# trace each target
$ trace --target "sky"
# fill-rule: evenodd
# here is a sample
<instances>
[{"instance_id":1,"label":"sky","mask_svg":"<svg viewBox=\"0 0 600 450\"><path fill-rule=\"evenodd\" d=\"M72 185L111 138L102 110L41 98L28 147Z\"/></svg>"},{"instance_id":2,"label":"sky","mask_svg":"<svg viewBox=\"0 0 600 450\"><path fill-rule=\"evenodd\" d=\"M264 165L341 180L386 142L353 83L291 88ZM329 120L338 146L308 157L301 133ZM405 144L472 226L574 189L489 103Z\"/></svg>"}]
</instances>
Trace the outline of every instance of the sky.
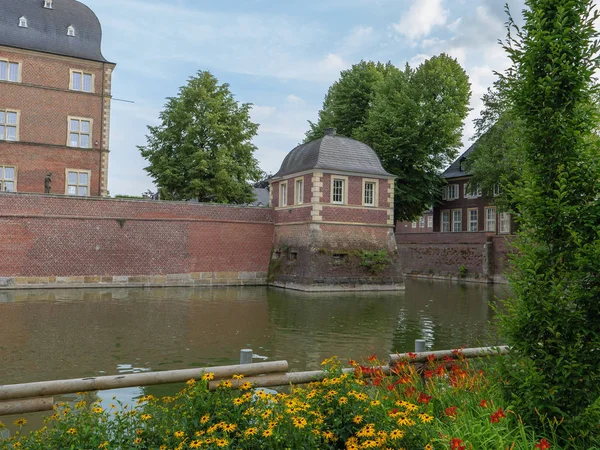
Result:
<instances>
[{"instance_id":1,"label":"sky","mask_svg":"<svg viewBox=\"0 0 600 450\"><path fill-rule=\"evenodd\" d=\"M139 195L148 189L155 190L152 180L143 169L147 165L137 147L146 143L147 126L160 124L158 118L167 97L176 96L180 87L199 70L209 70L223 83L228 83L238 102L253 103L252 119L261 126L254 142L257 148L255 155L264 171L275 174L286 154L303 140L309 121L315 121L328 87L339 78L340 72L363 60L390 62L402 68L407 62L415 68L428 58L443 52L455 57L468 73L472 86L471 112L465 123L463 145L469 147L474 132L473 119L479 115L482 96L495 80L494 71L502 71L510 64L498 41L506 36L504 0L144 0L82 0L97 13L103 28L103 55L110 61L118 64L113 76L109 184L110 194ZM513 15L520 19L525 0L507 0ZM129 100L135 103L120 102L115 99Z\"/></svg>"}]
</instances>

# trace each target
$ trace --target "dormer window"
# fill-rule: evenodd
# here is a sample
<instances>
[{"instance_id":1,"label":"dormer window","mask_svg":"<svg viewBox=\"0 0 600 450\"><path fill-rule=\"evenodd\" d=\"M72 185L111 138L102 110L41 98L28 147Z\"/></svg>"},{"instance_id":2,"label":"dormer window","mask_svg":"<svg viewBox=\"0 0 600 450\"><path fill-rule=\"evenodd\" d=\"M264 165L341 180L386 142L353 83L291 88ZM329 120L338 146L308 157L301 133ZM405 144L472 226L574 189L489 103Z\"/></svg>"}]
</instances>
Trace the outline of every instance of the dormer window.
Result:
<instances>
[{"instance_id":1,"label":"dormer window","mask_svg":"<svg viewBox=\"0 0 600 450\"><path fill-rule=\"evenodd\" d=\"M44 8L51 9L53 8L53 0L44 0Z\"/></svg>"},{"instance_id":2,"label":"dormer window","mask_svg":"<svg viewBox=\"0 0 600 450\"><path fill-rule=\"evenodd\" d=\"M19 27L27 28L28 26L26 17L22 16L24 17L20 17L19 22Z\"/></svg>"},{"instance_id":3,"label":"dormer window","mask_svg":"<svg viewBox=\"0 0 600 450\"><path fill-rule=\"evenodd\" d=\"M75 30L73 26L71 25L70 25L67 30L67 36L75 36Z\"/></svg>"}]
</instances>

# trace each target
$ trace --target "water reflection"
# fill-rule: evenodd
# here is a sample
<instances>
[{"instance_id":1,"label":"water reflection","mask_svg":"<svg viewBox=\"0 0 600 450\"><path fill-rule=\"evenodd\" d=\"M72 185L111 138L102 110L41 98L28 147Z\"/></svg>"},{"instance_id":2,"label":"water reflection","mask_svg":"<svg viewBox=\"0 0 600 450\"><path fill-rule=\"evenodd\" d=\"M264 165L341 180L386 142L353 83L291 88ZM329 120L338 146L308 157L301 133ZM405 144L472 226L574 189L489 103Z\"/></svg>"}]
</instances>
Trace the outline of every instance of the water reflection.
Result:
<instances>
[{"instance_id":1,"label":"water reflection","mask_svg":"<svg viewBox=\"0 0 600 450\"><path fill-rule=\"evenodd\" d=\"M378 293L338 293L314 294L263 288L226 288L212 289L190 288L49 290L11 291L0 292L0 384L128 373L135 371L176 369L237 363L240 348L253 348L255 353L273 360L286 359L294 370L316 369L323 358L336 355L344 359L365 357L374 353L385 359L390 352L413 350L415 339L425 339L429 348L439 349L500 343L491 322L494 313L487 303L497 295L503 296L502 289L487 286L408 280L406 292ZM112 401L113 396L127 403L143 392L139 388L100 393L103 403ZM143 390L156 395L171 394L174 388L156 386Z\"/></svg>"}]
</instances>

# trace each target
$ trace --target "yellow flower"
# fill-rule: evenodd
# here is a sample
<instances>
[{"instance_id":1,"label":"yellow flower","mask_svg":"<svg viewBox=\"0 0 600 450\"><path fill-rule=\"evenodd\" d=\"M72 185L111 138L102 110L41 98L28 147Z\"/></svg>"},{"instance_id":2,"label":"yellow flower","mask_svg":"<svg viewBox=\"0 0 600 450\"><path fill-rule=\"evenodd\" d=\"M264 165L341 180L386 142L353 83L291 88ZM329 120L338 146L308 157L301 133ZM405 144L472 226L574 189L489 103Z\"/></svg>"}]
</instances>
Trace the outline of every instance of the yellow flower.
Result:
<instances>
[{"instance_id":1,"label":"yellow flower","mask_svg":"<svg viewBox=\"0 0 600 450\"><path fill-rule=\"evenodd\" d=\"M68 434L75 435L77 432L76 428L69 428L67 431Z\"/></svg>"},{"instance_id":2,"label":"yellow flower","mask_svg":"<svg viewBox=\"0 0 600 450\"><path fill-rule=\"evenodd\" d=\"M424 448L424 450L434 450L434 448L432 444L430 443L428 443Z\"/></svg>"},{"instance_id":3,"label":"yellow flower","mask_svg":"<svg viewBox=\"0 0 600 450\"><path fill-rule=\"evenodd\" d=\"M238 425L233 423L231 424L225 424L222 428L223 431L228 432L232 432L236 430L237 426Z\"/></svg>"},{"instance_id":4,"label":"yellow flower","mask_svg":"<svg viewBox=\"0 0 600 450\"><path fill-rule=\"evenodd\" d=\"M425 413L420 413L422 414L418 414L418 416L423 423L428 423L432 421L433 419L433 417Z\"/></svg>"},{"instance_id":5,"label":"yellow flower","mask_svg":"<svg viewBox=\"0 0 600 450\"><path fill-rule=\"evenodd\" d=\"M301 417L292 417L292 421L295 427L299 428L303 428L306 426L307 422L307 421L305 418Z\"/></svg>"},{"instance_id":6,"label":"yellow flower","mask_svg":"<svg viewBox=\"0 0 600 450\"><path fill-rule=\"evenodd\" d=\"M361 415L357 415L351 420L356 424L360 424L362 422L363 418L363 416Z\"/></svg>"},{"instance_id":7,"label":"yellow flower","mask_svg":"<svg viewBox=\"0 0 600 450\"><path fill-rule=\"evenodd\" d=\"M190 442L190 448L194 449L199 448L200 448L201 444L201 441L195 440L194 440Z\"/></svg>"},{"instance_id":8,"label":"yellow flower","mask_svg":"<svg viewBox=\"0 0 600 450\"><path fill-rule=\"evenodd\" d=\"M106 440L105 442L100 444L98 447L98 449L104 449L108 448L109 444L108 440L107 442Z\"/></svg>"},{"instance_id":9,"label":"yellow flower","mask_svg":"<svg viewBox=\"0 0 600 450\"><path fill-rule=\"evenodd\" d=\"M141 417L142 420L144 421L148 420L152 418L152 415L148 414L142 414Z\"/></svg>"},{"instance_id":10,"label":"yellow flower","mask_svg":"<svg viewBox=\"0 0 600 450\"><path fill-rule=\"evenodd\" d=\"M185 383L189 386L194 386L196 382L193 378L189 380Z\"/></svg>"},{"instance_id":11,"label":"yellow flower","mask_svg":"<svg viewBox=\"0 0 600 450\"><path fill-rule=\"evenodd\" d=\"M390 434L390 438L393 439L393 440L402 438L404 436L404 432L401 430L395 429L397 430L393 430Z\"/></svg>"},{"instance_id":12,"label":"yellow flower","mask_svg":"<svg viewBox=\"0 0 600 450\"><path fill-rule=\"evenodd\" d=\"M262 434L263 437L270 437L273 433L272 429L267 429L263 431Z\"/></svg>"},{"instance_id":13,"label":"yellow flower","mask_svg":"<svg viewBox=\"0 0 600 450\"><path fill-rule=\"evenodd\" d=\"M232 385L231 381L227 380L222 380L219 385L219 387L230 388L232 387Z\"/></svg>"},{"instance_id":14,"label":"yellow flower","mask_svg":"<svg viewBox=\"0 0 600 450\"><path fill-rule=\"evenodd\" d=\"M228 445L230 443L225 439L217 439L216 442L217 446L220 447L224 447Z\"/></svg>"},{"instance_id":15,"label":"yellow flower","mask_svg":"<svg viewBox=\"0 0 600 450\"><path fill-rule=\"evenodd\" d=\"M138 429L137 428L136 433L138 436L143 434L144 431L142 429Z\"/></svg>"},{"instance_id":16,"label":"yellow flower","mask_svg":"<svg viewBox=\"0 0 600 450\"><path fill-rule=\"evenodd\" d=\"M252 388L252 383L248 382L246 382L239 386L239 389L244 390L248 390Z\"/></svg>"},{"instance_id":17,"label":"yellow flower","mask_svg":"<svg viewBox=\"0 0 600 450\"><path fill-rule=\"evenodd\" d=\"M214 374L213 372L209 372L202 375L202 380L205 381L210 381L214 379Z\"/></svg>"},{"instance_id":18,"label":"yellow flower","mask_svg":"<svg viewBox=\"0 0 600 450\"><path fill-rule=\"evenodd\" d=\"M182 431L176 431L174 434L175 437L180 439L184 437L185 433Z\"/></svg>"},{"instance_id":19,"label":"yellow flower","mask_svg":"<svg viewBox=\"0 0 600 450\"><path fill-rule=\"evenodd\" d=\"M92 411L95 413L101 413L103 412L103 408L99 407L94 407Z\"/></svg>"},{"instance_id":20,"label":"yellow flower","mask_svg":"<svg viewBox=\"0 0 600 450\"><path fill-rule=\"evenodd\" d=\"M78 402L77 402L75 406L78 409L80 409L86 406L86 401L82 400Z\"/></svg>"},{"instance_id":21,"label":"yellow flower","mask_svg":"<svg viewBox=\"0 0 600 450\"><path fill-rule=\"evenodd\" d=\"M233 404L237 406L238 406L244 403L243 399L239 398L241 397L236 397L238 398L233 399Z\"/></svg>"},{"instance_id":22,"label":"yellow flower","mask_svg":"<svg viewBox=\"0 0 600 450\"><path fill-rule=\"evenodd\" d=\"M23 425L27 424L27 420L23 418L21 418L16 420L12 423L17 426L25 426Z\"/></svg>"},{"instance_id":23,"label":"yellow flower","mask_svg":"<svg viewBox=\"0 0 600 450\"><path fill-rule=\"evenodd\" d=\"M373 400L375 401L371 401L371 406L378 406L382 403L378 400Z\"/></svg>"},{"instance_id":24,"label":"yellow flower","mask_svg":"<svg viewBox=\"0 0 600 450\"><path fill-rule=\"evenodd\" d=\"M242 374L234 374L232 377L232 379L237 380L243 379L244 377L244 375Z\"/></svg>"},{"instance_id":25,"label":"yellow flower","mask_svg":"<svg viewBox=\"0 0 600 450\"><path fill-rule=\"evenodd\" d=\"M256 434L257 432L257 428L253 427L246 429L244 433L245 436L251 436Z\"/></svg>"},{"instance_id":26,"label":"yellow flower","mask_svg":"<svg viewBox=\"0 0 600 450\"><path fill-rule=\"evenodd\" d=\"M339 404L342 405L347 403L348 401L347 397L340 397L338 401Z\"/></svg>"},{"instance_id":27,"label":"yellow flower","mask_svg":"<svg viewBox=\"0 0 600 450\"><path fill-rule=\"evenodd\" d=\"M138 438L135 439L134 442L135 445L139 445L142 441L142 439L138 437Z\"/></svg>"},{"instance_id":28,"label":"yellow flower","mask_svg":"<svg viewBox=\"0 0 600 450\"><path fill-rule=\"evenodd\" d=\"M208 414L206 414L201 417L200 422L202 424L206 424L210 419L210 415Z\"/></svg>"}]
</instances>

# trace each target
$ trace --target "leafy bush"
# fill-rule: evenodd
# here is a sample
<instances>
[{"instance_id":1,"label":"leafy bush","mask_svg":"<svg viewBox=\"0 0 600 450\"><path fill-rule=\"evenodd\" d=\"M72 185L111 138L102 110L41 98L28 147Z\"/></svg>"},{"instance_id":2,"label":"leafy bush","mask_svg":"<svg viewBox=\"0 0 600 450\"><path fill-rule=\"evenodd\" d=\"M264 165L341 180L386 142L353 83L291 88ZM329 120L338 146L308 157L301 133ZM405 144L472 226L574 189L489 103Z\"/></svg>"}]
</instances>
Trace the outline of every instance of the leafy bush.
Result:
<instances>
[{"instance_id":1,"label":"leafy bush","mask_svg":"<svg viewBox=\"0 0 600 450\"><path fill-rule=\"evenodd\" d=\"M461 265L458 270L458 275L460 278L464 278L467 276L468 272L468 270L466 266L465 265Z\"/></svg>"},{"instance_id":2,"label":"leafy bush","mask_svg":"<svg viewBox=\"0 0 600 450\"><path fill-rule=\"evenodd\" d=\"M391 261L386 250L382 250L378 251L361 251L361 266L365 268L374 275L379 275L390 265Z\"/></svg>"}]
</instances>

